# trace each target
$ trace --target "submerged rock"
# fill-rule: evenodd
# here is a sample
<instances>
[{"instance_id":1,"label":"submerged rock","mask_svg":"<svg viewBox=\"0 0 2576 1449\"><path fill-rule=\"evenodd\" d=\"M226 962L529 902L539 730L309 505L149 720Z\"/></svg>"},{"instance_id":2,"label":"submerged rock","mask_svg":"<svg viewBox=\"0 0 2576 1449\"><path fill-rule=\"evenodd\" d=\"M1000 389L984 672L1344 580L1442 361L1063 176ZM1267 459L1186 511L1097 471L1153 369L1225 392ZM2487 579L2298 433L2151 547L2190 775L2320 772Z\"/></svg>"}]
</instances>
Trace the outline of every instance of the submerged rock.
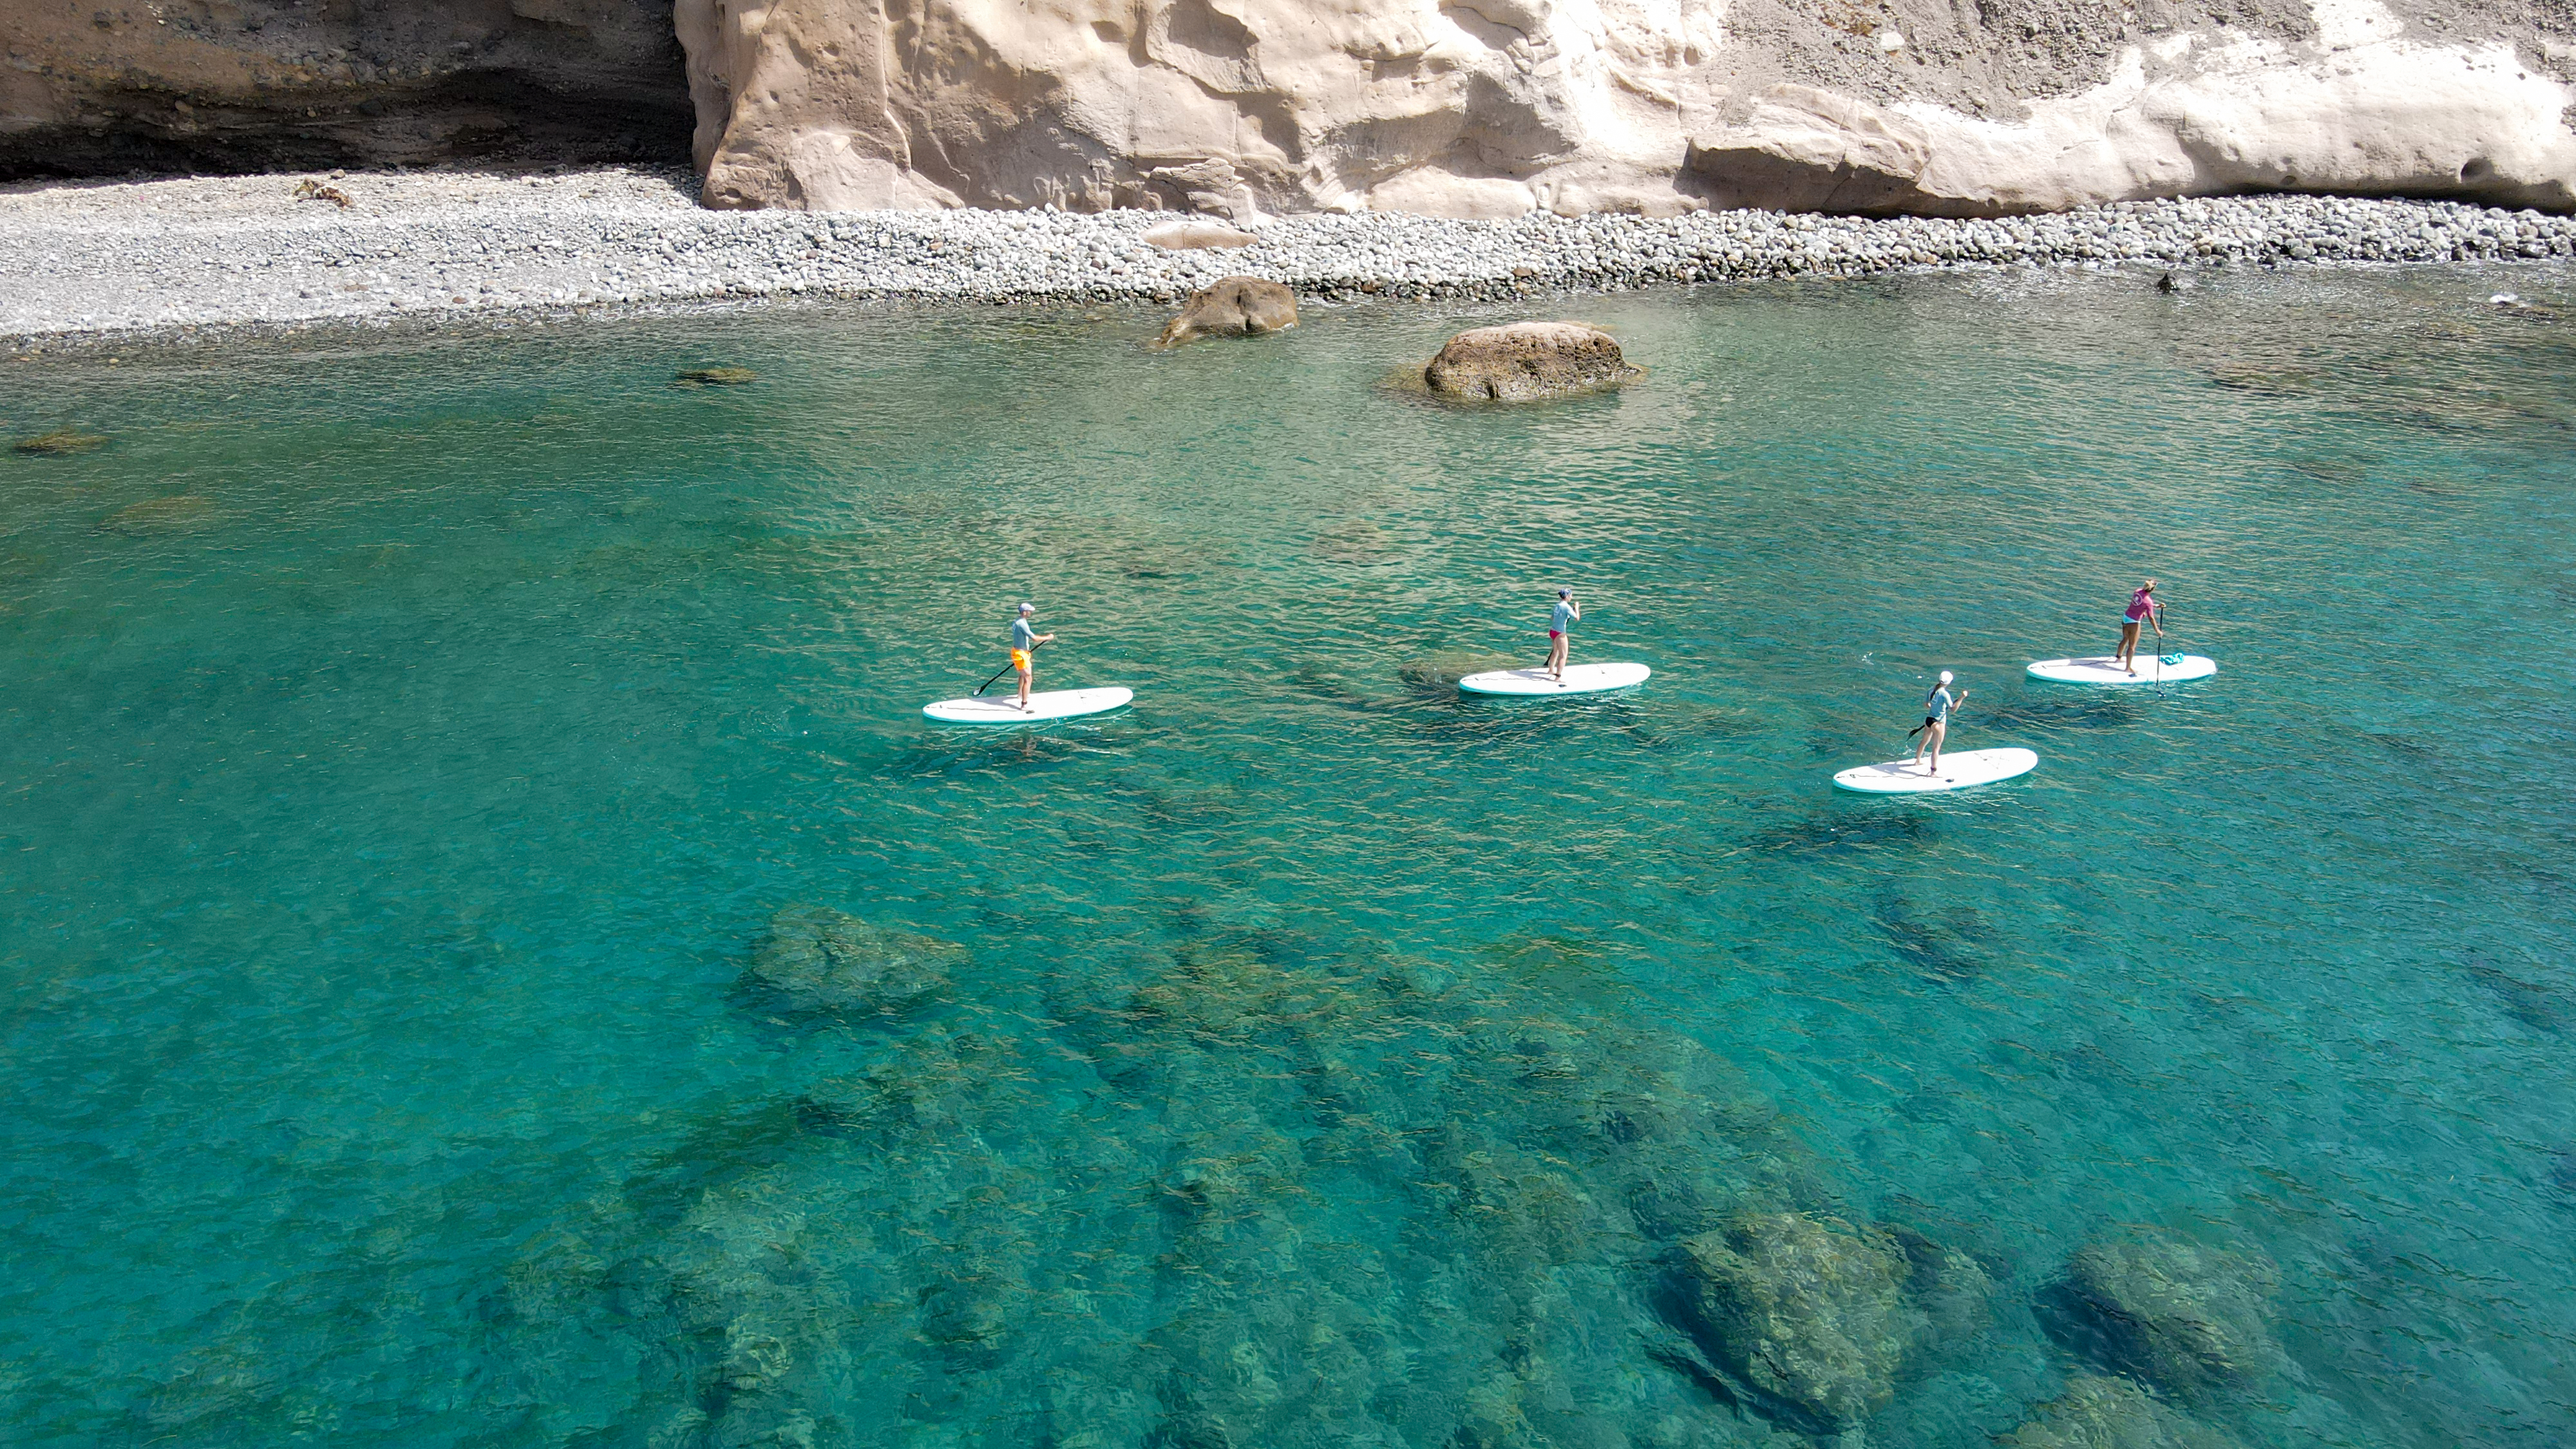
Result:
<instances>
[{"instance_id":1,"label":"submerged rock","mask_svg":"<svg viewBox=\"0 0 2576 1449\"><path fill-rule=\"evenodd\" d=\"M185 494L146 500L132 504L110 515L99 524L100 530L134 537L144 537L185 531L204 523L212 511L212 501L200 495Z\"/></svg>"},{"instance_id":2,"label":"submerged rock","mask_svg":"<svg viewBox=\"0 0 2576 1449\"><path fill-rule=\"evenodd\" d=\"M1366 520L1351 520L1320 533L1310 547L1316 557L1327 562L1364 566L1373 566L1395 562L1401 555L1396 540L1381 527Z\"/></svg>"},{"instance_id":3,"label":"submerged rock","mask_svg":"<svg viewBox=\"0 0 2576 1449\"><path fill-rule=\"evenodd\" d=\"M1451 338L1425 370L1425 380L1434 393L1454 398L1516 402L1548 399L1618 385L1641 375L1643 370L1626 363L1617 340L1598 328L1574 322L1524 322L1463 332Z\"/></svg>"},{"instance_id":4,"label":"submerged rock","mask_svg":"<svg viewBox=\"0 0 2576 1449\"><path fill-rule=\"evenodd\" d=\"M1294 294L1281 283L1258 278L1237 276L1224 278L1192 294L1177 317L1173 318L1157 339L1156 346L1169 347L1202 336L1225 335L1252 336L1296 326L1298 315Z\"/></svg>"},{"instance_id":5,"label":"submerged rock","mask_svg":"<svg viewBox=\"0 0 2576 1449\"><path fill-rule=\"evenodd\" d=\"M757 379L758 374L754 370L735 366L714 366L682 370L674 375L674 384L685 386L725 386L746 384Z\"/></svg>"},{"instance_id":6,"label":"submerged rock","mask_svg":"<svg viewBox=\"0 0 2576 1449\"><path fill-rule=\"evenodd\" d=\"M108 441L104 436L84 433L70 429L62 429L15 442L13 452L34 456L66 456L90 451L102 446Z\"/></svg>"},{"instance_id":7,"label":"submerged rock","mask_svg":"<svg viewBox=\"0 0 2576 1449\"><path fill-rule=\"evenodd\" d=\"M2164 1407L2126 1378L2085 1376L2072 1379L2059 1397L2037 1408L2032 1419L1998 1441L2006 1449L2241 1449L2234 1437Z\"/></svg>"},{"instance_id":8,"label":"submerged rock","mask_svg":"<svg viewBox=\"0 0 2576 1449\"><path fill-rule=\"evenodd\" d=\"M1925 1314L1929 1327L1926 1347L1959 1343L1986 1327L1996 1286L1984 1266L1968 1253L1940 1243L1919 1231L1901 1226L1889 1229L1890 1236L1908 1264L1907 1293L1911 1302Z\"/></svg>"},{"instance_id":9,"label":"submerged rock","mask_svg":"<svg viewBox=\"0 0 2576 1449\"><path fill-rule=\"evenodd\" d=\"M1399 667L1399 678L1408 689L1439 695L1454 695L1459 680L1469 674L1527 666L1531 660L1496 654L1457 650L1439 652L1409 661Z\"/></svg>"},{"instance_id":10,"label":"submerged rock","mask_svg":"<svg viewBox=\"0 0 2576 1449\"><path fill-rule=\"evenodd\" d=\"M2070 1256L2065 1282L2042 1292L2041 1313L2058 1339L2113 1369L2135 1374L2172 1391L2187 1393L2239 1387L2259 1381L2279 1366L2283 1357L2267 1323L2267 1301L2278 1285L2278 1268L2258 1254L2207 1247L2158 1230L2145 1229L2123 1240L2088 1245Z\"/></svg>"},{"instance_id":11,"label":"submerged rock","mask_svg":"<svg viewBox=\"0 0 2576 1449\"><path fill-rule=\"evenodd\" d=\"M792 1009L847 1016L901 1013L923 1002L947 984L949 972L966 958L962 946L919 934L883 929L843 912L819 906L790 906L773 916L769 935L750 965L750 979L781 994Z\"/></svg>"},{"instance_id":12,"label":"submerged rock","mask_svg":"<svg viewBox=\"0 0 2576 1449\"><path fill-rule=\"evenodd\" d=\"M1764 1406L1803 1426L1829 1432L1858 1424L1892 1399L1897 1372L1928 1326L1925 1316L1905 1300L1909 1263L1886 1234L1832 1219L1782 1212L1746 1215L1682 1242L1678 1288L1689 1327L1717 1366Z\"/></svg>"}]
</instances>

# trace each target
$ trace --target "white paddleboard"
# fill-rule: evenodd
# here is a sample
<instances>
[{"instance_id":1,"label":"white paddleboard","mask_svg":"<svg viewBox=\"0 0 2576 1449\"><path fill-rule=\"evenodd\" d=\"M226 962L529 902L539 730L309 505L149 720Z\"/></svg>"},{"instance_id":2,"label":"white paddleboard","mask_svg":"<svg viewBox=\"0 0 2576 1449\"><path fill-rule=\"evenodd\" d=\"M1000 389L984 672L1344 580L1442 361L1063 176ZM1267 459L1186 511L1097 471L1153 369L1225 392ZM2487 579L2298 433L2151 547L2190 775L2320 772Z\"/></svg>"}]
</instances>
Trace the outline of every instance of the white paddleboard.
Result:
<instances>
[{"instance_id":1,"label":"white paddleboard","mask_svg":"<svg viewBox=\"0 0 2576 1449\"><path fill-rule=\"evenodd\" d=\"M1838 788L1865 793L1919 793L1952 791L2014 778L2033 770L2039 761L2035 752L2020 748L1994 748L1977 750L1943 752L1937 776L1910 758L1856 767L1839 772L1832 779Z\"/></svg>"},{"instance_id":2,"label":"white paddleboard","mask_svg":"<svg viewBox=\"0 0 2576 1449\"><path fill-rule=\"evenodd\" d=\"M1082 689L1031 692L1028 710L1020 709L1015 688L1006 694L944 700L924 706L923 713L930 720L951 723L987 725L1019 724L1076 717L1104 712L1129 704L1134 692L1126 687L1098 687Z\"/></svg>"},{"instance_id":3,"label":"white paddleboard","mask_svg":"<svg viewBox=\"0 0 2576 1449\"><path fill-rule=\"evenodd\" d=\"M2134 677L2110 655L2040 661L2029 664L2026 671L2030 677L2051 682L2074 684L2129 685L2186 682L2214 676L2218 669L2213 660L2203 656L2184 655L2178 662L2162 663L2160 676L2157 656L2142 652L2136 659Z\"/></svg>"},{"instance_id":4,"label":"white paddleboard","mask_svg":"<svg viewBox=\"0 0 2576 1449\"><path fill-rule=\"evenodd\" d=\"M1560 682L1541 667L1486 672L1462 676L1457 685L1465 693L1508 696L1537 696L1594 692L1631 687L1646 681L1653 671L1646 665L1634 662L1569 664Z\"/></svg>"}]
</instances>

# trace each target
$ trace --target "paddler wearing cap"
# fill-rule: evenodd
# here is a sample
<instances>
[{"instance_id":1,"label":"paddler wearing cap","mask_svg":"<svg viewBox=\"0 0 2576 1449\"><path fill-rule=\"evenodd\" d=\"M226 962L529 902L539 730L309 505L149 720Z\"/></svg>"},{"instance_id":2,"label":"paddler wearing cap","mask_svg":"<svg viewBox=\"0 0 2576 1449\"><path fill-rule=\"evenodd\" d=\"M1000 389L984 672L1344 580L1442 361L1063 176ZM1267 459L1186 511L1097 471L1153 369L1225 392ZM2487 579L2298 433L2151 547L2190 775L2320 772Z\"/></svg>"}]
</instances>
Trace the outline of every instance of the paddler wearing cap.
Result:
<instances>
[{"instance_id":1,"label":"paddler wearing cap","mask_svg":"<svg viewBox=\"0 0 2576 1449\"><path fill-rule=\"evenodd\" d=\"M1923 738L1918 747L1914 763L1923 764L1926 750L1931 756L1927 773L1937 773L1940 752L1946 731L1948 717L1955 706L1963 703L1969 692L1963 687L1954 699L1949 688L1953 681L1952 671L1940 671L1937 685L1927 696L1925 704L1926 716L1923 724L1909 734L1920 733Z\"/></svg>"},{"instance_id":2,"label":"paddler wearing cap","mask_svg":"<svg viewBox=\"0 0 2576 1449\"><path fill-rule=\"evenodd\" d=\"M1571 626L1581 618L1580 605L1574 600L1571 588L1560 587L1557 591L1557 600L1552 609L1548 634L1550 643L1546 668L1553 678L1562 683L1569 651Z\"/></svg>"},{"instance_id":3,"label":"paddler wearing cap","mask_svg":"<svg viewBox=\"0 0 2576 1449\"><path fill-rule=\"evenodd\" d=\"M1022 602L1010 628L1009 657L1018 674L1018 704L1023 713L1029 710L1029 698L1033 681L1033 653L1036 647L1051 641L1057 636L1053 633L1037 634L1032 623L1036 610L1035 603Z\"/></svg>"}]
</instances>

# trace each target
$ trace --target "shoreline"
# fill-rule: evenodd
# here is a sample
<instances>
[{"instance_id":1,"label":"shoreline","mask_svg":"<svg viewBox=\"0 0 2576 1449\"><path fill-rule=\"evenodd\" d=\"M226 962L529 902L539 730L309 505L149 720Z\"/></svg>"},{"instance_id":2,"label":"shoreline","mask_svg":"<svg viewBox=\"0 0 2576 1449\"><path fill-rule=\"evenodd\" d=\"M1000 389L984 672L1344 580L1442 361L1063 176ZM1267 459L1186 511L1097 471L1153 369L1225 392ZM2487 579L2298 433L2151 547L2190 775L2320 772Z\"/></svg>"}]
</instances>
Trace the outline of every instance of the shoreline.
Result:
<instances>
[{"instance_id":1,"label":"shoreline","mask_svg":"<svg viewBox=\"0 0 2576 1449\"><path fill-rule=\"evenodd\" d=\"M287 174L0 186L0 337L21 353L60 343L328 324L485 320L798 300L902 301L959 305L1106 302L1171 305L1223 275L1283 281L1307 301L1487 300L1698 283L2027 268L2196 270L2217 267L2562 260L2576 254L2576 217L2445 202L2288 195L2144 202L1993 219L1874 218L1749 211L1457 221L1388 213L1278 217L1255 225L1256 244L1238 249L1159 250L1142 239L1173 212L744 212L700 209L687 173L605 167L530 174L469 171ZM304 182L341 192L349 204L296 196Z\"/></svg>"}]
</instances>

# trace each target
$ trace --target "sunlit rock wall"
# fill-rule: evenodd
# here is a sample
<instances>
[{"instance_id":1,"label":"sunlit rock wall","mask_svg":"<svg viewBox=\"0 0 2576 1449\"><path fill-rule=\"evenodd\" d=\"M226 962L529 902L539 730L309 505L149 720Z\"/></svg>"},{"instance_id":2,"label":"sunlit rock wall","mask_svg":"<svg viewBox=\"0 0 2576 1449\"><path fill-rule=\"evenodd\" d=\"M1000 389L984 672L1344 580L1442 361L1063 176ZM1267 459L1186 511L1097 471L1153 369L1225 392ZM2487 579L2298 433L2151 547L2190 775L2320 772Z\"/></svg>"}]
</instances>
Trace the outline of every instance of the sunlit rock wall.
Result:
<instances>
[{"instance_id":1,"label":"sunlit rock wall","mask_svg":"<svg viewBox=\"0 0 2576 1449\"><path fill-rule=\"evenodd\" d=\"M2576 152L2564 7L2413 4L2394 9L2365 0L1780 0L746 0L679 0L676 15L698 119L695 148L711 205L752 207L1157 206L1251 220L1265 212L1384 209L1465 217L1747 205L1873 212L1994 213L2118 199L2276 189L2441 195L2564 208L2576 199Z\"/></svg>"}]
</instances>

